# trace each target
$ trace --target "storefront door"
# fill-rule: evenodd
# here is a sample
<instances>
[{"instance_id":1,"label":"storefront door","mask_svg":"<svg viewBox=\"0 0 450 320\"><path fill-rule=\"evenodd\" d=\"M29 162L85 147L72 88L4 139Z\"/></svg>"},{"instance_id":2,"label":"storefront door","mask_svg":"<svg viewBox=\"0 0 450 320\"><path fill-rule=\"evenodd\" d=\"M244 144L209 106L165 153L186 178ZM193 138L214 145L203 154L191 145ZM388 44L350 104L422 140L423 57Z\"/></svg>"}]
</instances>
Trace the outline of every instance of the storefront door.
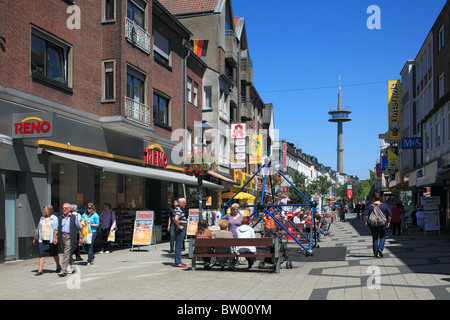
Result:
<instances>
[{"instance_id":1,"label":"storefront door","mask_svg":"<svg viewBox=\"0 0 450 320\"><path fill-rule=\"evenodd\" d=\"M17 255L16 244L16 194L7 192L5 195L5 229L6 233L5 250L5 260L11 260L16 259Z\"/></svg>"}]
</instances>

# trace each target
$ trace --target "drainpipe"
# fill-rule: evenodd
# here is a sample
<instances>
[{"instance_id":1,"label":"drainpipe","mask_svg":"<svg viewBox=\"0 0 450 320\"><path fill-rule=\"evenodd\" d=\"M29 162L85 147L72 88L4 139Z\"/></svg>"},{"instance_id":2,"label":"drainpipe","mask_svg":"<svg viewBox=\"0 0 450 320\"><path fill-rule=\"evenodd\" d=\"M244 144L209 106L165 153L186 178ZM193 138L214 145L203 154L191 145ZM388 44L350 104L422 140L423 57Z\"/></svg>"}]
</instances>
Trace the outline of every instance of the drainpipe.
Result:
<instances>
[{"instance_id":1,"label":"drainpipe","mask_svg":"<svg viewBox=\"0 0 450 320\"><path fill-rule=\"evenodd\" d=\"M192 40L193 39L189 38L188 42L184 43L182 47L182 54L184 55L184 49L186 49L188 53L184 56L183 69L183 125L184 133L183 131L184 147L184 152L186 152L185 156L187 157L188 144L187 143L187 92L186 88L187 84L187 60L190 55L191 51L190 49Z\"/></svg>"}]
</instances>

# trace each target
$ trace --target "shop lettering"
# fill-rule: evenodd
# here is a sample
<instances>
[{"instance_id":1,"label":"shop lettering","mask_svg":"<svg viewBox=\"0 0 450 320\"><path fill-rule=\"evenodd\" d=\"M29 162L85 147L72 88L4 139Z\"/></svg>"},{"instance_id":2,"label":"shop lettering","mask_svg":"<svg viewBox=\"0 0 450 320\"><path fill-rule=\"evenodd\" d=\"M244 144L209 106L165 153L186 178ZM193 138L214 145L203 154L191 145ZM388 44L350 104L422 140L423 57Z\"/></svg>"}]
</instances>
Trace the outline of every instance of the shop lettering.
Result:
<instances>
[{"instance_id":1,"label":"shop lettering","mask_svg":"<svg viewBox=\"0 0 450 320\"><path fill-rule=\"evenodd\" d=\"M47 121L42 121L42 119L36 119L38 118L32 120L37 120L39 121L27 122L26 121L27 119L22 120L22 122L18 123L14 123L15 133L16 134L28 134L43 133L47 133L49 132L51 128L51 124Z\"/></svg>"},{"instance_id":2,"label":"shop lettering","mask_svg":"<svg viewBox=\"0 0 450 320\"><path fill-rule=\"evenodd\" d=\"M152 214L150 213L138 213L137 215L137 219L152 219Z\"/></svg>"},{"instance_id":3,"label":"shop lettering","mask_svg":"<svg viewBox=\"0 0 450 320\"><path fill-rule=\"evenodd\" d=\"M145 164L147 164L159 167L166 168L168 165L168 157L166 153L156 150L148 149L144 149L144 158Z\"/></svg>"}]
</instances>

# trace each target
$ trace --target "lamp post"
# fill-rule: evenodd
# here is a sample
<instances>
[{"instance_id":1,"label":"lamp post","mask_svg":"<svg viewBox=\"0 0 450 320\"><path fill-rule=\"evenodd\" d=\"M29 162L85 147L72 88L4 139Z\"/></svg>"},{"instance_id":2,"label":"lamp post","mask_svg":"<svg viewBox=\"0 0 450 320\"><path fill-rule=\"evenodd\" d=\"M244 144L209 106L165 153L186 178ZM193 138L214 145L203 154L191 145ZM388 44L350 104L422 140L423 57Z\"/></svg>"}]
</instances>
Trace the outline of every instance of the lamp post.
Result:
<instances>
[{"instance_id":1,"label":"lamp post","mask_svg":"<svg viewBox=\"0 0 450 320\"><path fill-rule=\"evenodd\" d=\"M200 121L195 121L194 128L194 138L198 142L194 143L194 147L196 150L201 149L201 153L202 155L207 144L203 142L203 136L204 130L210 129L214 128L205 122L207 122L206 120L202 120ZM198 190L199 213L199 221L203 219L203 195L202 191L203 183L203 175L197 174Z\"/></svg>"}]
</instances>

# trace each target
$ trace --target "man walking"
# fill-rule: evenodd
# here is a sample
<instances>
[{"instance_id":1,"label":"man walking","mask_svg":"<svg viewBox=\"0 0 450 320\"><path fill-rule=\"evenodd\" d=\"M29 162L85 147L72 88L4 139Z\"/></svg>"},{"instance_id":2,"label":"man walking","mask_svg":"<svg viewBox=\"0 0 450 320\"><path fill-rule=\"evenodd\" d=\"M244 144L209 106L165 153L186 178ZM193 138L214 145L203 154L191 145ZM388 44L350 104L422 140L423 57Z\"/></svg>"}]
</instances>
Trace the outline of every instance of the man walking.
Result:
<instances>
[{"instance_id":1,"label":"man walking","mask_svg":"<svg viewBox=\"0 0 450 320\"><path fill-rule=\"evenodd\" d=\"M82 244L82 236L81 231L82 227L75 214L71 214L71 205L68 203L64 203L62 207L63 214L59 218L59 228L58 235L59 243L61 243L63 250L63 257L61 270L58 275L62 277L67 275L67 268L69 264L73 267L73 259L72 255L77 247ZM76 270L72 268L72 274Z\"/></svg>"},{"instance_id":2,"label":"man walking","mask_svg":"<svg viewBox=\"0 0 450 320\"><path fill-rule=\"evenodd\" d=\"M175 238L175 265L178 267L186 267L186 264L182 263L181 258L181 253L186 233L187 223L187 216L185 208L186 206L186 198L179 198L179 205L175 208L174 215L174 221L176 225Z\"/></svg>"},{"instance_id":3,"label":"man walking","mask_svg":"<svg viewBox=\"0 0 450 320\"><path fill-rule=\"evenodd\" d=\"M375 193L374 199L373 203L367 206L365 213L365 225L370 227L371 232L373 241L373 249L374 257L383 257L383 253L386 237L386 228L389 227L392 215L389 206L381 202L381 198L380 193ZM373 222L375 216L379 217L385 223L379 224Z\"/></svg>"}]
</instances>

